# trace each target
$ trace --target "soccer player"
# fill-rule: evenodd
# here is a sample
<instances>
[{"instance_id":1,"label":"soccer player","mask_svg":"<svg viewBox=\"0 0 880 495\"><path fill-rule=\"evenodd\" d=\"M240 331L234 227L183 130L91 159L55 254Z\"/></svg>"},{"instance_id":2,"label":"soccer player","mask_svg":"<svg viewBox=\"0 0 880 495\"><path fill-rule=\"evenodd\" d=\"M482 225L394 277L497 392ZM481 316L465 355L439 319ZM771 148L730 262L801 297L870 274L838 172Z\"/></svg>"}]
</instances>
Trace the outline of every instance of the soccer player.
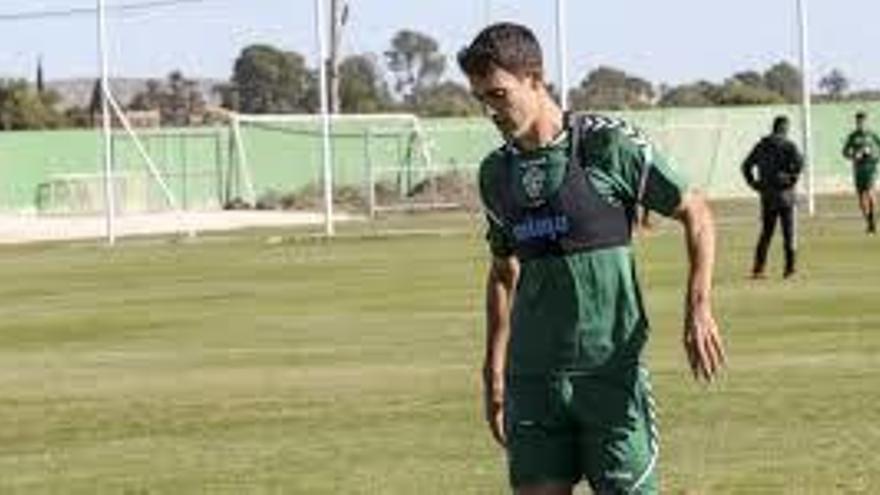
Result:
<instances>
[{"instance_id":1,"label":"soccer player","mask_svg":"<svg viewBox=\"0 0 880 495\"><path fill-rule=\"evenodd\" d=\"M476 98L480 101L507 142L484 159L479 174L480 191L489 223L487 239L493 257L487 283L487 337L483 372L486 418L496 440L506 448L511 483L518 495L568 495L585 478L596 493L656 493L658 442L649 380L640 356L648 335L648 323L637 280L630 240L631 218L639 204L679 220L684 227L689 264L686 292L683 340L693 375L709 382L719 372L724 360L722 344L712 310L710 294L715 238L712 216L704 197L689 188L642 136L621 121L599 116L571 115L567 119L548 92L543 78L542 51L533 33L521 24L503 23L487 26L457 57Z\"/></svg>"},{"instance_id":2,"label":"soccer player","mask_svg":"<svg viewBox=\"0 0 880 495\"><path fill-rule=\"evenodd\" d=\"M763 278L768 249L778 218L782 227L785 263L783 275L786 279L793 275L796 269L795 261L795 186L803 167L803 157L793 142L788 139L789 121L786 116L778 116L773 120L772 133L764 137L756 144L742 164L741 169L743 176L750 187L760 194L762 227L754 256L752 271L752 278Z\"/></svg>"},{"instance_id":3,"label":"soccer player","mask_svg":"<svg viewBox=\"0 0 880 495\"><path fill-rule=\"evenodd\" d=\"M843 149L843 156L853 163L853 174L860 210L867 223L866 231L870 234L876 234L875 211L875 195L874 188L877 172L877 164L880 159L880 137L866 126L867 116L866 112L858 112L855 117L856 129L849 134Z\"/></svg>"}]
</instances>

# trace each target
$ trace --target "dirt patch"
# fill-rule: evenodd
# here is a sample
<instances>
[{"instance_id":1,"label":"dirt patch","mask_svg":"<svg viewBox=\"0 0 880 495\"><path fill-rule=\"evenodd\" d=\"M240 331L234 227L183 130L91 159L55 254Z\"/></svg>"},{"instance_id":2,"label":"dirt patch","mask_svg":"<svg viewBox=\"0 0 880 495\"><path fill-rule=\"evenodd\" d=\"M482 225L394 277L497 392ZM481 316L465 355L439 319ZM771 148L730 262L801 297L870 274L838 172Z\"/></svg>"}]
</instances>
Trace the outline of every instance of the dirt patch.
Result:
<instances>
[{"instance_id":1,"label":"dirt patch","mask_svg":"<svg viewBox=\"0 0 880 495\"><path fill-rule=\"evenodd\" d=\"M115 232L118 237L169 234L187 235L191 231L200 232L238 230L243 228L323 225L324 215L318 212L268 211L216 211L212 212L187 212L180 215L173 213L155 213L119 216L115 221ZM30 214L16 215L0 215L0 244L11 244L59 240L98 239L106 236L106 219L99 216L45 216ZM338 221L351 221L358 217L340 214L334 217Z\"/></svg>"}]
</instances>

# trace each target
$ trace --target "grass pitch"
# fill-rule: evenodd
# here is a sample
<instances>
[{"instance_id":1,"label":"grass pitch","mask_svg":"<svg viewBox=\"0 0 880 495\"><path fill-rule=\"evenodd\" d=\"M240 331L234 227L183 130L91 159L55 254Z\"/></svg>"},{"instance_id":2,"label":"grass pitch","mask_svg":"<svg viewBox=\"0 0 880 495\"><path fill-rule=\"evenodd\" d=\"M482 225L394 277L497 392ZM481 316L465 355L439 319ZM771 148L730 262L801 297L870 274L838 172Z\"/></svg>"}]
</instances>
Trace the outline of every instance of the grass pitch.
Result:
<instances>
[{"instance_id":1,"label":"grass pitch","mask_svg":"<svg viewBox=\"0 0 880 495\"><path fill-rule=\"evenodd\" d=\"M133 239L112 250L90 243L32 245L0 248L0 493L45 494L244 494L491 494L507 492L503 455L492 443L481 419L478 373L483 346L482 292L486 258L478 224L470 216L408 217L380 225L384 229L435 229L443 235L362 236L367 227L347 227L339 239L328 242L283 232L254 231L184 243ZM638 257L654 333L647 354L659 403L662 441L661 470L665 493L817 494L880 493L880 310L880 237L865 237L851 198L819 202L823 216L801 224L801 271L794 280L781 281L781 245L774 239L768 281L754 282L746 279L757 228L752 204L718 204L720 221L715 310L727 340L730 366L720 383L707 387L691 381L679 343L685 260L680 232L669 222L638 242Z\"/></svg>"}]
</instances>

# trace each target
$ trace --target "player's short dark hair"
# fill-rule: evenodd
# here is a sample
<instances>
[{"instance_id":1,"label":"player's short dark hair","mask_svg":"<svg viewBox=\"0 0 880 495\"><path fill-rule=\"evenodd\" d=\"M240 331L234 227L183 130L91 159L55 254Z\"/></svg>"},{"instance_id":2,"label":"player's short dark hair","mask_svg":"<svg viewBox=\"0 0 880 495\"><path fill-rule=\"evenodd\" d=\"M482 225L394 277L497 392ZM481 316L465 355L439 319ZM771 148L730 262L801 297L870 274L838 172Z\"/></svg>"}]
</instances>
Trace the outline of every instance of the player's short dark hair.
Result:
<instances>
[{"instance_id":1,"label":"player's short dark hair","mask_svg":"<svg viewBox=\"0 0 880 495\"><path fill-rule=\"evenodd\" d=\"M783 131L787 131L789 126L789 120L787 116L783 115L779 115L773 119L772 129L774 133L778 133Z\"/></svg>"},{"instance_id":2,"label":"player's short dark hair","mask_svg":"<svg viewBox=\"0 0 880 495\"><path fill-rule=\"evenodd\" d=\"M543 78L543 59L541 46L533 32L523 25L507 22L501 22L489 26L483 29L469 45L460 50L457 56L458 63L462 71L469 76L485 77L495 68L500 68L519 77L531 75Z\"/></svg>"},{"instance_id":3,"label":"player's short dark hair","mask_svg":"<svg viewBox=\"0 0 880 495\"><path fill-rule=\"evenodd\" d=\"M856 120L865 120L867 117L867 113L863 111L858 111L855 116Z\"/></svg>"}]
</instances>

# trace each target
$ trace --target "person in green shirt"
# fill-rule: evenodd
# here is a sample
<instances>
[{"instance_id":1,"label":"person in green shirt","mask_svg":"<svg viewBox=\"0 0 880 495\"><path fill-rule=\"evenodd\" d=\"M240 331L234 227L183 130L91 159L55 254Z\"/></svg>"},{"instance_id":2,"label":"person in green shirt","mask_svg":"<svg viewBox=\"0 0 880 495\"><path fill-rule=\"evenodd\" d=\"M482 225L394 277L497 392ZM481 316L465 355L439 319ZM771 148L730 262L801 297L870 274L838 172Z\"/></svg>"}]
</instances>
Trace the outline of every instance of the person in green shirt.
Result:
<instances>
[{"instance_id":1,"label":"person in green shirt","mask_svg":"<svg viewBox=\"0 0 880 495\"><path fill-rule=\"evenodd\" d=\"M476 97L507 142L484 159L479 170L479 187L488 222L487 240L492 256L486 288L487 331L483 375L486 420L495 439L506 449L511 483L518 495L570 495L578 483L586 479L595 493L656 493L658 443L650 381L640 358L650 328L638 283L630 239L636 210L641 206L678 220L684 228L689 263L685 303L683 341L690 367L696 378L712 381L724 363L724 351L710 301L715 239L712 214L703 196L688 187L668 162L641 134L623 121L599 115L564 114L549 94L544 81L541 48L533 33L523 25L499 22L484 29L457 57Z\"/></svg>"},{"instance_id":2,"label":"person in green shirt","mask_svg":"<svg viewBox=\"0 0 880 495\"><path fill-rule=\"evenodd\" d=\"M880 137L866 126L867 116L866 112L858 112L855 117L856 128L847 138L843 150L843 156L852 162L854 179L860 210L866 222L866 231L870 234L876 234L875 211L875 184L877 172L877 164L880 159Z\"/></svg>"}]
</instances>

